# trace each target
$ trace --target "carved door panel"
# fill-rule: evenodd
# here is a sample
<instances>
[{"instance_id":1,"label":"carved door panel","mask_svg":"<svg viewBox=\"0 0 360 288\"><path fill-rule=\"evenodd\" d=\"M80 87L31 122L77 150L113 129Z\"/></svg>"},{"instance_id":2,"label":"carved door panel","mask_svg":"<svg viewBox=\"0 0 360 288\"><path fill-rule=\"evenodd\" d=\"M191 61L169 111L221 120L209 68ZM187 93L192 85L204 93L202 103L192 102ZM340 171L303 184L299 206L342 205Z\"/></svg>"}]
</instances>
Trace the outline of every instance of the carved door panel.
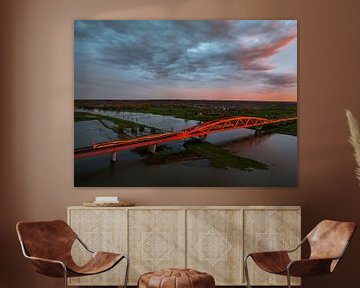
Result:
<instances>
[{"instance_id":1,"label":"carved door panel","mask_svg":"<svg viewBox=\"0 0 360 288\"><path fill-rule=\"evenodd\" d=\"M292 210L269 209L253 210L249 209L244 211L244 243L245 255L252 252L270 251L281 250L285 250L294 248L299 244L301 235L300 226L300 210L296 209ZM252 259L249 259L249 271L250 281L252 285L286 285L286 277L267 273L259 269ZM301 251L299 249L296 253L292 253L292 258L300 259L301 255ZM293 278L291 282L295 285L301 283L299 278Z\"/></svg>"},{"instance_id":2,"label":"carved door panel","mask_svg":"<svg viewBox=\"0 0 360 288\"><path fill-rule=\"evenodd\" d=\"M89 248L94 251L102 251L120 253L127 253L127 217L125 209L83 209L73 210L69 210L68 219L69 224ZM124 280L125 268L125 261L121 261L117 266L107 272L91 276L69 278L69 285L94 285L98 286L111 285L122 285ZM77 240L72 248L72 255L76 263L83 264L87 262L90 257L90 253L86 251Z\"/></svg>"},{"instance_id":3,"label":"carved door panel","mask_svg":"<svg viewBox=\"0 0 360 288\"><path fill-rule=\"evenodd\" d=\"M135 209L129 211L129 254L131 261L130 277L129 279L131 284L135 284L141 274L151 271L168 268L185 268L185 210L147 209Z\"/></svg>"},{"instance_id":4,"label":"carved door panel","mask_svg":"<svg viewBox=\"0 0 360 288\"><path fill-rule=\"evenodd\" d=\"M242 248L242 210L223 210L218 209L214 210L187 210L187 266L200 271L204 271L213 275L217 285L238 285L242 283L242 262L243 257Z\"/></svg>"}]
</instances>

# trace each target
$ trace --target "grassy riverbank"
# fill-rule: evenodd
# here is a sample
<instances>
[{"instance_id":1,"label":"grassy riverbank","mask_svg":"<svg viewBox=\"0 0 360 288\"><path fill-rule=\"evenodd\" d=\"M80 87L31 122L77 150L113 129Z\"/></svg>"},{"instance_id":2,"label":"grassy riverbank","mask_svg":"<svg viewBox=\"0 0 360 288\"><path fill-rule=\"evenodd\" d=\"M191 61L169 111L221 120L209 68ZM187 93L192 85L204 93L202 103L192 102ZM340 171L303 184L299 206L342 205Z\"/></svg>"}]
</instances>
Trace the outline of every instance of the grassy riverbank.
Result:
<instances>
[{"instance_id":1,"label":"grassy riverbank","mask_svg":"<svg viewBox=\"0 0 360 288\"><path fill-rule=\"evenodd\" d=\"M289 135L293 136L297 136L297 123L286 123L288 124L278 125L280 126L272 125L267 125L263 127L260 131L264 133L264 134L271 133L276 133Z\"/></svg>"},{"instance_id":2,"label":"grassy riverbank","mask_svg":"<svg viewBox=\"0 0 360 288\"><path fill-rule=\"evenodd\" d=\"M223 169L233 168L241 170L268 169L268 165L254 160L236 155L225 149L220 146L206 142L202 142L198 140L190 140L184 143L184 150L175 153L163 148L155 154L148 153L148 148L140 148L136 150L144 156L144 162L148 164L166 164L183 161L202 159L206 159L210 161L212 167Z\"/></svg>"}]
</instances>

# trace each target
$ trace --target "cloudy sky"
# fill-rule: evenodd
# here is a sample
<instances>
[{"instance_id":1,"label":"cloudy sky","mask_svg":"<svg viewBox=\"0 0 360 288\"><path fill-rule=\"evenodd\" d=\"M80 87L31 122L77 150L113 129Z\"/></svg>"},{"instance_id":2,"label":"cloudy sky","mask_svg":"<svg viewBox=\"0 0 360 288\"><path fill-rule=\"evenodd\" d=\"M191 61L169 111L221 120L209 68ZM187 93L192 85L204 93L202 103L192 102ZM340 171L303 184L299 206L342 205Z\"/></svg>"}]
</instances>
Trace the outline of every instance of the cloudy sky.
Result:
<instances>
[{"instance_id":1,"label":"cloudy sky","mask_svg":"<svg viewBox=\"0 0 360 288\"><path fill-rule=\"evenodd\" d=\"M256 21L252 20L192 21L113 21L76 20L74 29L75 99L125 99L130 100L153 99L196 99L219 100L260 100L297 101L297 22L293 20Z\"/></svg>"}]
</instances>

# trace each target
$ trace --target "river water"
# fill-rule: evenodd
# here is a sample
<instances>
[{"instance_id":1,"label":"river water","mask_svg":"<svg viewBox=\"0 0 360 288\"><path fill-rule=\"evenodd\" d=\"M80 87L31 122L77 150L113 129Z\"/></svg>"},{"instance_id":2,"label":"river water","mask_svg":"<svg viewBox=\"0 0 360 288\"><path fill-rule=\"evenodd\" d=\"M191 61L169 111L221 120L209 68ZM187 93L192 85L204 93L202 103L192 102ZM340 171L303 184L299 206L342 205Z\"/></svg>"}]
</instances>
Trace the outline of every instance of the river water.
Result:
<instances>
[{"instance_id":1,"label":"river water","mask_svg":"<svg viewBox=\"0 0 360 288\"><path fill-rule=\"evenodd\" d=\"M169 164L147 165L142 160L142 156L135 151L129 150L118 152L116 164L110 162L110 156L106 154L74 161L74 186L79 187L198 187L292 187L297 185L297 137L276 133L260 135L255 135L255 130L245 129L230 131L208 135L207 142L220 145L237 155L265 163L269 166L269 170L258 170L244 171L236 169L221 169L212 167L208 160L204 159L178 162ZM142 124L165 131L177 131L197 125L198 121L181 119L171 116L164 116L145 113L125 112L81 109L75 111L94 113L124 119ZM74 133L74 144L75 148L90 146L94 143L117 139L119 135L96 120L87 121L75 122ZM184 141L166 143L166 148L175 151L181 151Z\"/></svg>"}]
</instances>

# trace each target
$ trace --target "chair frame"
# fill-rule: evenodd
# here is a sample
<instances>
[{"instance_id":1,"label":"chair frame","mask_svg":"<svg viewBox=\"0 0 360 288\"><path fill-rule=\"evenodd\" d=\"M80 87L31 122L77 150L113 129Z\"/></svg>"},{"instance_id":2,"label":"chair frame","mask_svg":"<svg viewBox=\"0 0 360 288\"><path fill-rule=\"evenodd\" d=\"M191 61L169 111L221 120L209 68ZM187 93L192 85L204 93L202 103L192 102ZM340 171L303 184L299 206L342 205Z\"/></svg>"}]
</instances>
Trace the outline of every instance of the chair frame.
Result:
<instances>
[{"instance_id":1,"label":"chair frame","mask_svg":"<svg viewBox=\"0 0 360 288\"><path fill-rule=\"evenodd\" d=\"M64 288L68 288L67 273L68 275L67 270L68 270L66 266L62 261L50 259L35 257L31 256L27 253L26 249L22 240L19 240L21 247L22 252L25 258L32 260L42 261L61 265L63 269ZM127 288L130 261L129 257L127 255L123 255L123 256L126 260L126 269L124 283L123 288ZM76 233L76 238L85 249L92 254L96 253L90 249L79 237ZM119 261L115 266L119 263L122 261Z\"/></svg>"},{"instance_id":2,"label":"chair frame","mask_svg":"<svg viewBox=\"0 0 360 288\"><path fill-rule=\"evenodd\" d=\"M251 257L252 252L251 254L250 252L244 259L244 269L246 281L247 288L253 288L250 284L250 282L247 261L249 257ZM293 264L300 260L295 260L293 261L292 261L288 264L286 269L287 283L288 288L291 288L291 280L290 269ZM295 252L298 248L299 249L308 239L306 235L301 241L295 248L288 250L283 250L284 252L291 253ZM350 242L349 240L348 240L340 256L333 258L330 259L334 260L340 260L344 255ZM315 260L327 259L329 258L318 258Z\"/></svg>"}]
</instances>

